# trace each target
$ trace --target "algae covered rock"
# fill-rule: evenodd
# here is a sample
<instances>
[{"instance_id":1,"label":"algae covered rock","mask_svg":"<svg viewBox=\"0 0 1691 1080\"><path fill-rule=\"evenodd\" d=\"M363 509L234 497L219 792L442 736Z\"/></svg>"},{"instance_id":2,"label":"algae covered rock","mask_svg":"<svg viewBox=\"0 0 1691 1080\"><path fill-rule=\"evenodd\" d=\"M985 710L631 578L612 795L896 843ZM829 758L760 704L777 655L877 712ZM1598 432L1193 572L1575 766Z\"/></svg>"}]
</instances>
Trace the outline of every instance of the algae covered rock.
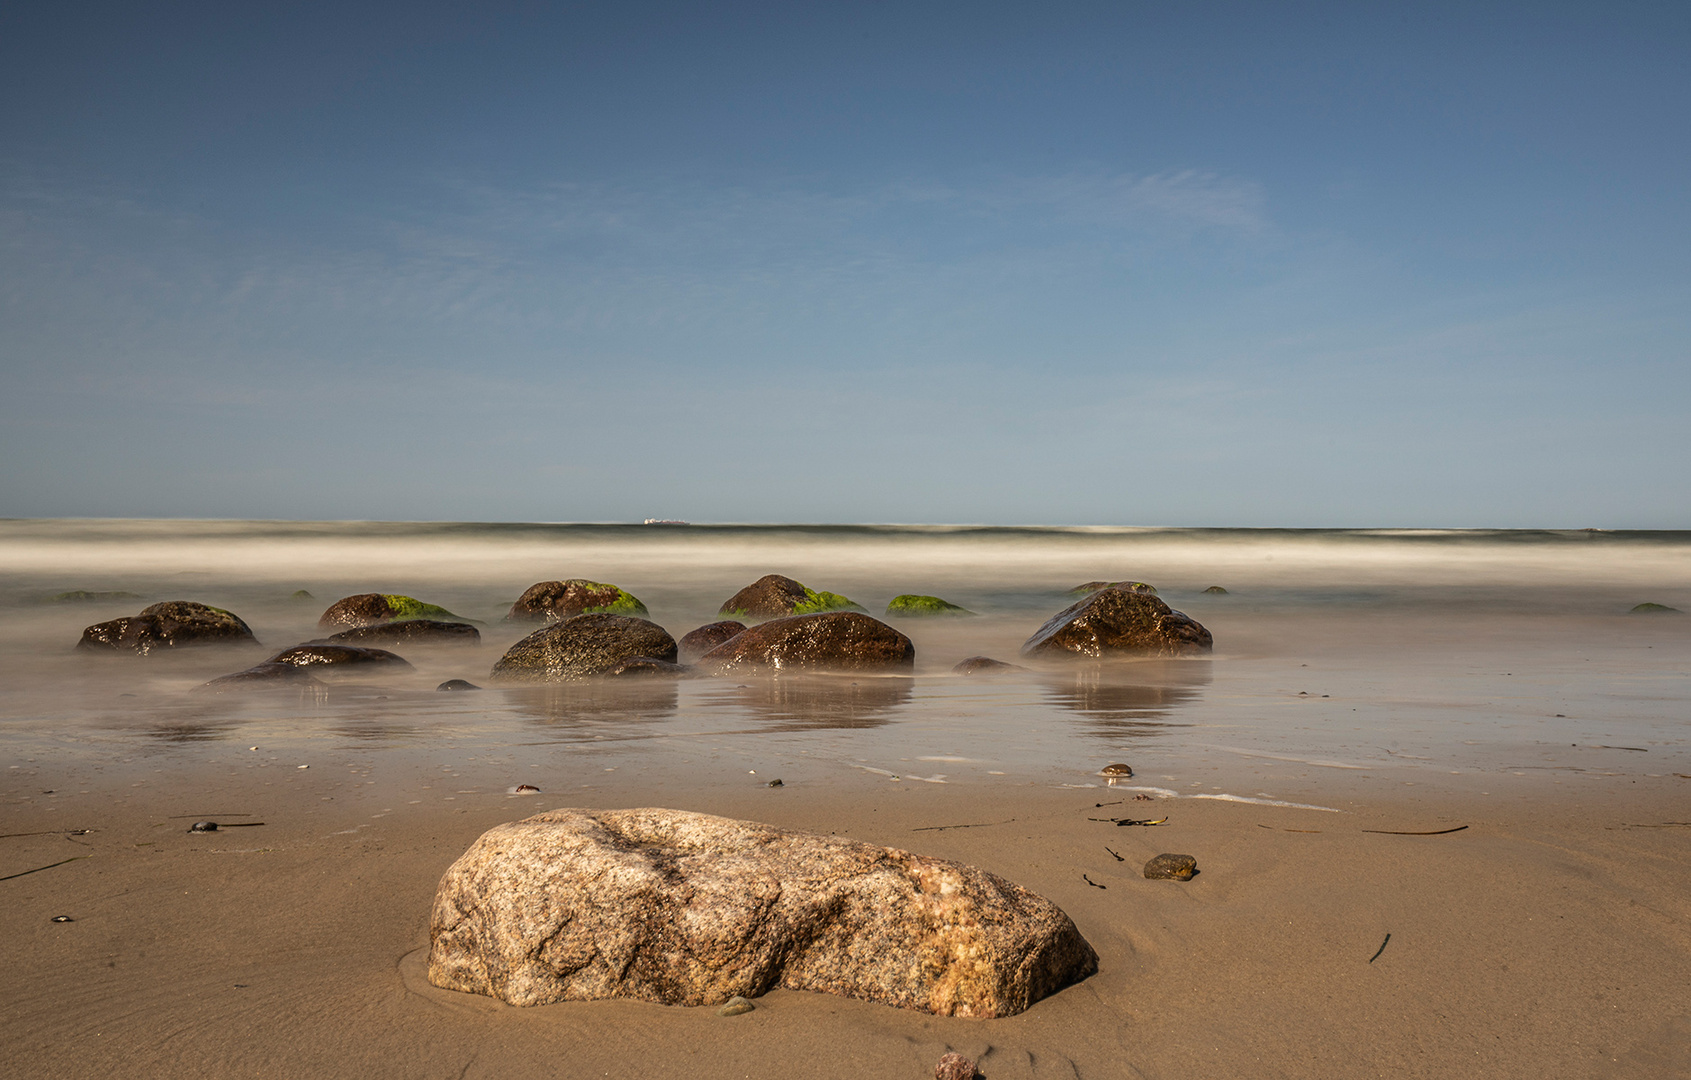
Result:
<instances>
[{"instance_id":1,"label":"algae covered rock","mask_svg":"<svg viewBox=\"0 0 1691 1080\"><path fill-rule=\"evenodd\" d=\"M529 587L512 606L505 621L556 621L585 613L605 613L644 618L649 617L648 609L640 600L618 586L581 579L569 579L541 582Z\"/></svg>"},{"instance_id":2,"label":"algae covered rock","mask_svg":"<svg viewBox=\"0 0 1691 1080\"><path fill-rule=\"evenodd\" d=\"M324 642L336 644L374 646L412 644L452 644L475 645L481 642L480 631L472 624L428 619L404 619L395 621L356 627L329 636Z\"/></svg>"},{"instance_id":3,"label":"algae covered rock","mask_svg":"<svg viewBox=\"0 0 1691 1080\"><path fill-rule=\"evenodd\" d=\"M701 656L747 629L745 624L736 620L723 620L704 625L685 634L678 642L679 659L683 663L691 663Z\"/></svg>"},{"instance_id":4,"label":"algae covered rock","mask_svg":"<svg viewBox=\"0 0 1691 1080\"><path fill-rule=\"evenodd\" d=\"M190 601L168 601L147 607L136 616L120 618L86 627L77 647L86 651L127 650L146 655L159 650L202 645L233 644L259 644L246 623L229 611Z\"/></svg>"},{"instance_id":5,"label":"algae covered rock","mask_svg":"<svg viewBox=\"0 0 1691 1080\"><path fill-rule=\"evenodd\" d=\"M818 592L791 578L771 573L742 589L722 605L719 614L737 620L745 619L758 620L835 611L865 611L862 607L847 598L831 592Z\"/></svg>"},{"instance_id":6,"label":"algae covered rock","mask_svg":"<svg viewBox=\"0 0 1691 1080\"><path fill-rule=\"evenodd\" d=\"M492 669L491 677L500 681L550 683L575 681L608 674L635 657L674 663L678 651L674 639L661 627L647 620L604 613L587 613L550 624L512 645Z\"/></svg>"},{"instance_id":7,"label":"algae covered rock","mask_svg":"<svg viewBox=\"0 0 1691 1080\"><path fill-rule=\"evenodd\" d=\"M865 614L853 612L832 612L773 619L748 629L699 657L694 668L705 675L724 675L732 673L770 673L781 671L854 672L902 671L913 667L915 651L911 639L892 627Z\"/></svg>"},{"instance_id":8,"label":"algae covered rock","mask_svg":"<svg viewBox=\"0 0 1691 1080\"><path fill-rule=\"evenodd\" d=\"M1658 603L1646 602L1637 605L1630 609L1630 614L1681 614L1680 609Z\"/></svg>"},{"instance_id":9,"label":"algae covered rock","mask_svg":"<svg viewBox=\"0 0 1691 1080\"><path fill-rule=\"evenodd\" d=\"M266 663L302 667L342 669L351 668L413 668L410 663L394 653L382 649L323 643L309 643L296 646L271 657Z\"/></svg>"},{"instance_id":10,"label":"algae covered rock","mask_svg":"<svg viewBox=\"0 0 1691 1080\"><path fill-rule=\"evenodd\" d=\"M1136 581L1121 581L1115 582L1095 581L1080 585L1069 591L1069 595L1084 595L1108 588L1113 588L1133 592L1156 595L1158 591L1155 587L1144 582Z\"/></svg>"},{"instance_id":11,"label":"algae covered rock","mask_svg":"<svg viewBox=\"0 0 1691 1080\"><path fill-rule=\"evenodd\" d=\"M370 593L345 597L330 606L319 619L318 627L322 630L357 627L400 620L423 619L462 623L466 620L439 606L422 602L404 595Z\"/></svg>"},{"instance_id":12,"label":"algae covered rock","mask_svg":"<svg viewBox=\"0 0 1691 1080\"><path fill-rule=\"evenodd\" d=\"M889 603L885 613L888 617L959 617L974 616L973 612L934 596L914 594L903 594L893 598Z\"/></svg>"},{"instance_id":13,"label":"algae covered rock","mask_svg":"<svg viewBox=\"0 0 1691 1080\"><path fill-rule=\"evenodd\" d=\"M444 873L431 912L428 979L438 987L495 997L516 1006L621 997L684 1006L720 1005L736 996L755 998L774 988L832 993L945 1016L1007 1017L1097 970L1097 955L1060 908L1022 887L974 867L844 838L788 831L762 824L668 809L559 809L488 830Z\"/></svg>"},{"instance_id":14,"label":"algae covered rock","mask_svg":"<svg viewBox=\"0 0 1691 1080\"><path fill-rule=\"evenodd\" d=\"M1098 590L1055 615L1022 646L1023 656L1039 658L1073 657L1098 659L1130 655L1186 655L1210 651L1213 645L1212 635L1202 625L1153 596L1112 587Z\"/></svg>"}]
</instances>

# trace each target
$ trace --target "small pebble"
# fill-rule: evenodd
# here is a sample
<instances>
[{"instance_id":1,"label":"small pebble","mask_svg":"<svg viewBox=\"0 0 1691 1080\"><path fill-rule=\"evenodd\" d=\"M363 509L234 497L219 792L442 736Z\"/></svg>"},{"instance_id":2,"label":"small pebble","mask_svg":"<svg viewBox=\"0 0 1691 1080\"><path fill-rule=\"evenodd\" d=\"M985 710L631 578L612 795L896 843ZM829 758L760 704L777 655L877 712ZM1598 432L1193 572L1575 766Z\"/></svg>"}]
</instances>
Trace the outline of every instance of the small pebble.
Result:
<instances>
[{"instance_id":1,"label":"small pebble","mask_svg":"<svg viewBox=\"0 0 1691 1080\"><path fill-rule=\"evenodd\" d=\"M766 787L774 788L784 786L781 779L777 778L766 783Z\"/></svg>"},{"instance_id":2,"label":"small pebble","mask_svg":"<svg viewBox=\"0 0 1691 1080\"><path fill-rule=\"evenodd\" d=\"M1185 881L1191 879L1197 871L1195 857L1184 854L1163 853L1156 856L1146 863L1143 872L1145 879L1163 879Z\"/></svg>"},{"instance_id":3,"label":"small pebble","mask_svg":"<svg viewBox=\"0 0 1691 1080\"><path fill-rule=\"evenodd\" d=\"M741 996L732 997L717 1011L717 1015L726 1017L744 1014L753 1011L756 1007L752 1002Z\"/></svg>"},{"instance_id":4,"label":"small pebble","mask_svg":"<svg viewBox=\"0 0 1691 1080\"><path fill-rule=\"evenodd\" d=\"M54 923L67 923L75 921L73 917L66 915L58 915L51 918L50 921Z\"/></svg>"},{"instance_id":5,"label":"small pebble","mask_svg":"<svg viewBox=\"0 0 1691 1080\"><path fill-rule=\"evenodd\" d=\"M974 1080L978 1076L974 1062L958 1053L951 1052L944 1055L937 1064L934 1072L935 1080Z\"/></svg>"},{"instance_id":6,"label":"small pebble","mask_svg":"<svg viewBox=\"0 0 1691 1080\"><path fill-rule=\"evenodd\" d=\"M217 831L219 827L215 821L204 820L195 822L190 828L189 832L210 832Z\"/></svg>"}]
</instances>

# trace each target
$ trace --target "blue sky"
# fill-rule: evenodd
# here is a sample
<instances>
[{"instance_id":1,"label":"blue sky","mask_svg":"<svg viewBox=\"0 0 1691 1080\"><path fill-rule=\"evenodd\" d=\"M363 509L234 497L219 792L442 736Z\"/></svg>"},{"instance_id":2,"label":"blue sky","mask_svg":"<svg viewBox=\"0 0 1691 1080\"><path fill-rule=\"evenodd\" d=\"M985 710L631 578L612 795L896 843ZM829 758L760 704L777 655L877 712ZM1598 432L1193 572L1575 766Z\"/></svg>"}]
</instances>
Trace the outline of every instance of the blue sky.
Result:
<instances>
[{"instance_id":1,"label":"blue sky","mask_svg":"<svg viewBox=\"0 0 1691 1080\"><path fill-rule=\"evenodd\" d=\"M1684 477L1691 472L1691 7L1660 5L795 4L403 5L54 4L20 0L0 12L0 515L544 520L899 521L1174 525L1691 527Z\"/></svg>"}]
</instances>

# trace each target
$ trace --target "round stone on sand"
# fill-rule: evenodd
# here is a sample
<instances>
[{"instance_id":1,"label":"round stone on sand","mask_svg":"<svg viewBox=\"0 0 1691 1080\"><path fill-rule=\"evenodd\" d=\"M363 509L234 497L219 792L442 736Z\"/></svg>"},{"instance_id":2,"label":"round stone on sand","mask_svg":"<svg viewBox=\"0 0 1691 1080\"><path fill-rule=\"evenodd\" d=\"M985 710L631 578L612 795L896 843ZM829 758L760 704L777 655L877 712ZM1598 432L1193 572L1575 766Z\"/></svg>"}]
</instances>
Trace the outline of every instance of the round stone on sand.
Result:
<instances>
[{"instance_id":1,"label":"round stone on sand","mask_svg":"<svg viewBox=\"0 0 1691 1080\"><path fill-rule=\"evenodd\" d=\"M1197 871L1195 857L1184 854L1163 853L1156 856L1146 863L1143 872L1145 878L1186 881L1191 879Z\"/></svg>"}]
</instances>

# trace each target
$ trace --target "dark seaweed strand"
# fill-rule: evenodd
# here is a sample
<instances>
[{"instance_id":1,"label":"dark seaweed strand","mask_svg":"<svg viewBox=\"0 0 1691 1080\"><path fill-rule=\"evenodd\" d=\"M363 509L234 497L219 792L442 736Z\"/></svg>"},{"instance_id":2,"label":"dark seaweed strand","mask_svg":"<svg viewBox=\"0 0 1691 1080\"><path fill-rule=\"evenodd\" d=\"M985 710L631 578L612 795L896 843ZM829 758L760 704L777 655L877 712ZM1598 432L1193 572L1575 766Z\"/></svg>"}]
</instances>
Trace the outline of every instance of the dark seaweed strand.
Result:
<instances>
[{"instance_id":1,"label":"dark seaweed strand","mask_svg":"<svg viewBox=\"0 0 1691 1080\"><path fill-rule=\"evenodd\" d=\"M1126 862L1125 858L1106 846L1104 850L1110 854L1119 862Z\"/></svg>"},{"instance_id":2,"label":"dark seaweed strand","mask_svg":"<svg viewBox=\"0 0 1691 1080\"><path fill-rule=\"evenodd\" d=\"M1359 831L1368 833L1391 835L1427 836L1448 834L1467 829L1467 824L1447 829L1430 831L1405 831L1364 829Z\"/></svg>"},{"instance_id":3,"label":"dark seaweed strand","mask_svg":"<svg viewBox=\"0 0 1691 1080\"><path fill-rule=\"evenodd\" d=\"M24 871L3 877L0 877L0 881L4 881L28 875L68 863L68 862L91 858L93 856L77 856L45 866Z\"/></svg>"},{"instance_id":4,"label":"dark seaweed strand","mask_svg":"<svg viewBox=\"0 0 1691 1080\"><path fill-rule=\"evenodd\" d=\"M1092 881L1089 876L1083 873L1083 879L1091 886L1102 889L1106 889L1107 887Z\"/></svg>"},{"instance_id":5,"label":"dark seaweed strand","mask_svg":"<svg viewBox=\"0 0 1691 1080\"><path fill-rule=\"evenodd\" d=\"M1381 945L1374 955L1369 959L1368 963L1372 964L1383 952L1390 940L1391 934L1387 933Z\"/></svg>"}]
</instances>

